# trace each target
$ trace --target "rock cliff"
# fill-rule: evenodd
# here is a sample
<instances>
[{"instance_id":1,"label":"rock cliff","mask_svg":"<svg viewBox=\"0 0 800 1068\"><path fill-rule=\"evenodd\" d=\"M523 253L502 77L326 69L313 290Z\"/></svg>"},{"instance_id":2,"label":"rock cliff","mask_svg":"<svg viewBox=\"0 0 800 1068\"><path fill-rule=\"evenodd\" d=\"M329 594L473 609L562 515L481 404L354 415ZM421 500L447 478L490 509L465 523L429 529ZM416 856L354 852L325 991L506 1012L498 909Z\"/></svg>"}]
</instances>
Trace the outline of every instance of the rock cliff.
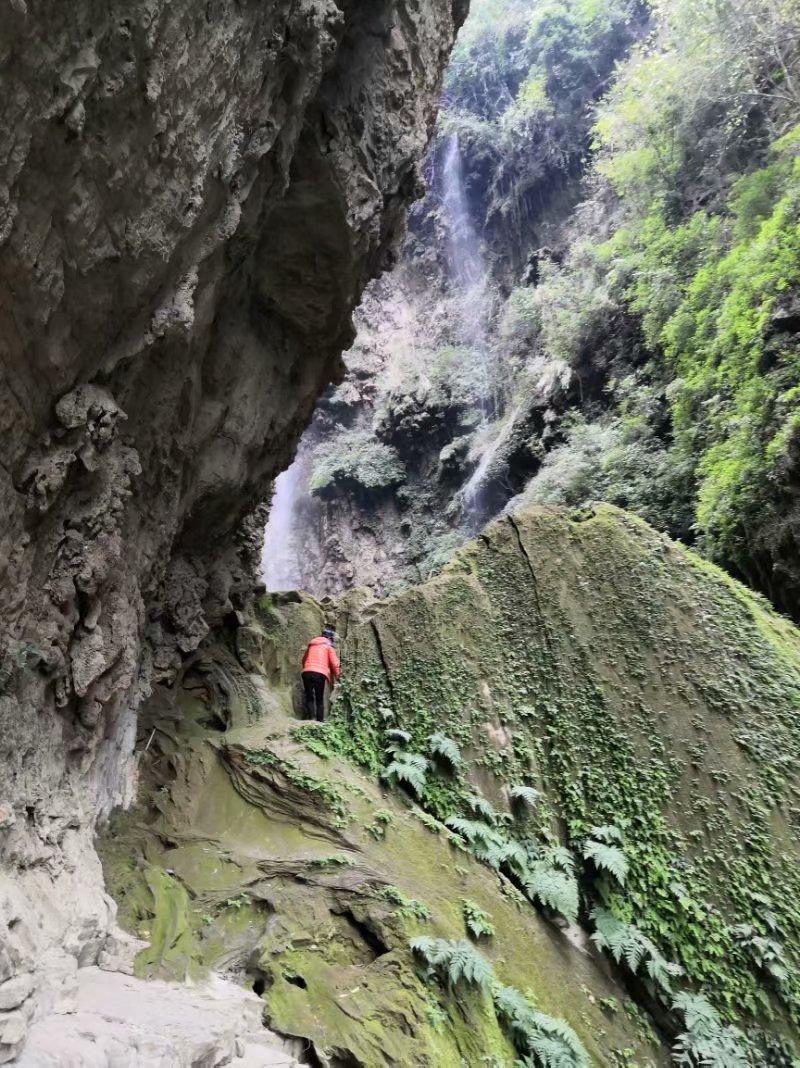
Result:
<instances>
[{"instance_id":1,"label":"rock cliff","mask_svg":"<svg viewBox=\"0 0 800 1068\"><path fill-rule=\"evenodd\" d=\"M90 842L96 817L131 796L136 708L155 680L169 680L213 624L245 608L259 539L259 511L325 384L340 373L340 352L353 339L350 315L367 280L391 264L407 206L419 188L417 165L431 130L442 71L465 6L460 0L299 0L74 4L13 0L0 15L0 377L0 616L2 627L0 674L0 991L0 1060L18 1051L33 1009L55 1003L78 966L102 960L113 915Z\"/></svg>"},{"instance_id":2,"label":"rock cliff","mask_svg":"<svg viewBox=\"0 0 800 1068\"><path fill-rule=\"evenodd\" d=\"M308 1063L341 1066L492 1064L653 1066L668 1063L670 1046L694 1064L791 1065L798 1041L798 782L800 649L797 631L756 596L687 550L614 508L580 512L534 509L492 524L429 583L379 602L361 590L323 608L306 595L264 596L246 625L221 628L202 645L175 687L158 687L143 709L140 736L146 745L138 806L112 819L100 851L124 926L148 943L135 960L140 976L196 979L213 967L252 987L263 1001L265 1023L286 1038L302 1039ZM326 618L338 626L345 681L325 724L298 722L297 652Z\"/></svg>"}]
</instances>

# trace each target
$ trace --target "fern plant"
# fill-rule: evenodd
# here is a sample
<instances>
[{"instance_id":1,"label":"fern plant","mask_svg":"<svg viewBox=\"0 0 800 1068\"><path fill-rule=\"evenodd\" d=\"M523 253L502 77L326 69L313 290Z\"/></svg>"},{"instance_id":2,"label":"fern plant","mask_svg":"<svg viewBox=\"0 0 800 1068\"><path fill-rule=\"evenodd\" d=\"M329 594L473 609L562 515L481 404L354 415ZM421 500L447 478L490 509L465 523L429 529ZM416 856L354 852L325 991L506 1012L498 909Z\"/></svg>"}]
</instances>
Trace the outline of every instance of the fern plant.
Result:
<instances>
[{"instance_id":1,"label":"fern plant","mask_svg":"<svg viewBox=\"0 0 800 1068\"><path fill-rule=\"evenodd\" d=\"M411 739L411 735L406 731L398 728L393 728L385 732L385 737L387 741L385 752L390 756L395 757L401 752L405 750Z\"/></svg>"},{"instance_id":2,"label":"fern plant","mask_svg":"<svg viewBox=\"0 0 800 1068\"><path fill-rule=\"evenodd\" d=\"M704 996L685 992L677 995L672 1006L684 1016L686 1031L677 1037L673 1047L673 1058L676 1064L693 1068L704 1068L709 1065L715 1068L749 1068L752 1062L748 1054L748 1043L744 1035L738 1028L724 1023L715 1009Z\"/></svg>"},{"instance_id":3,"label":"fern plant","mask_svg":"<svg viewBox=\"0 0 800 1068\"><path fill-rule=\"evenodd\" d=\"M532 787L521 784L517 784L510 787L508 792L512 807L517 815L522 815L529 809L535 809L541 798L541 793Z\"/></svg>"},{"instance_id":4,"label":"fern plant","mask_svg":"<svg viewBox=\"0 0 800 1068\"><path fill-rule=\"evenodd\" d=\"M604 871L608 873L618 882L620 886L624 886L629 868L629 863L623 851L622 846L623 839L621 831L613 824L591 828L581 848L582 854L585 860L590 860L598 871Z\"/></svg>"},{"instance_id":5,"label":"fern plant","mask_svg":"<svg viewBox=\"0 0 800 1068\"><path fill-rule=\"evenodd\" d=\"M599 906L592 909L591 916L596 928L590 938L599 949L608 951L617 963L624 962L632 973L637 973L642 964L647 974L656 986L667 992L671 990L671 980L683 973L683 969L678 965L667 960L651 940L633 925L620 920L608 910Z\"/></svg>"},{"instance_id":6,"label":"fern plant","mask_svg":"<svg viewBox=\"0 0 800 1068\"><path fill-rule=\"evenodd\" d=\"M481 816L486 822L493 823L496 821L497 816L494 809L488 801L480 795L476 794L466 796L465 801L466 804L474 814Z\"/></svg>"},{"instance_id":7,"label":"fern plant","mask_svg":"<svg viewBox=\"0 0 800 1068\"><path fill-rule=\"evenodd\" d=\"M577 921L579 906L578 884L573 874L557 867L547 860L538 860L529 865L522 878L523 885L528 896L532 900L561 915L571 924Z\"/></svg>"},{"instance_id":8,"label":"fern plant","mask_svg":"<svg viewBox=\"0 0 800 1068\"><path fill-rule=\"evenodd\" d=\"M492 937L496 930L491 922L491 916L476 903L470 899L462 899L462 912L468 932L477 940L483 937Z\"/></svg>"},{"instance_id":9,"label":"fern plant","mask_svg":"<svg viewBox=\"0 0 800 1068\"><path fill-rule=\"evenodd\" d=\"M588 1056L577 1035L565 1021L554 1018L540 1012L515 988L495 983L492 989L492 999L498 1019L509 1034L515 1047L522 1057L522 1064L534 1068L589 1068L590 1062Z\"/></svg>"},{"instance_id":10,"label":"fern plant","mask_svg":"<svg viewBox=\"0 0 800 1068\"><path fill-rule=\"evenodd\" d=\"M517 840L512 838L504 842L489 859L490 863L497 868L502 867L511 875L521 882L528 869L529 856L526 850Z\"/></svg>"},{"instance_id":11,"label":"fern plant","mask_svg":"<svg viewBox=\"0 0 800 1068\"><path fill-rule=\"evenodd\" d=\"M584 859L591 860L597 870L607 872L614 877L620 886L624 886L629 868L628 861L621 849L617 846L607 844L590 838L585 841L582 846L582 852Z\"/></svg>"},{"instance_id":12,"label":"fern plant","mask_svg":"<svg viewBox=\"0 0 800 1068\"><path fill-rule=\"evenodd\" d=\"M453 989L460 984L474 987L482 991L489 991L493 978L493 970L486 958L468 940L450 941L444 939L421 936L411 940L409 944L413 952L428 965L429 971Z\"/></svg>"},{"instance_id":13,"label":"fern plant","mask_svg":"<svg viewBox=\"0 0 800 1068\"><path fill-rule=\"evenodd\" d=\"M594 840L608 844L616 844L621 845L623 842L623 835L621 830L614 824L608 824L590 828L588 836Z\"/></svg>"},{"instance_id":14,"label":"fern plant","mask_svg":"<svg viewBox=\"0 0 800 1068\"><path fill-rule=\"evenodd\" d=\"M425 757L419 754L403 752L396 752L395 759L389 764L382 774L383 778L389 782L404 783L410 786L418 797L424 790L426 785L429 762Z\"/></svg>"},{"instance_id":15,"label":"fern plant","mask_svg":"<svg viewBox=\"0 0 800 1068\"><path fill-rule=\"evenodd\" d=\"M746 951L755 965L773 979L778 984L785 982L789 975L782 945L774 939L760 934L752 925L742 924L731 928L731 933L739 947Z\"/></svg>"},{"instance_id":16,"label":"fern plant","mask_svg":"<svg viewBox=\"0 0 800 1068\"><path fill-rule=\"evenodd\" d=\"M466 839L470 851L476 858L489 864L498 870L508 854L509 844L496 829L482 822L453 815L445 820L446 825Z\"/></svg>"},{"instance_id":17,"label":"fern plant","mask_svg":"<svg viewBox=\"0 0 800 1068\"><path fill-rule=\"evenodd\" d=\"M427 738L428 753L437 761L445 764L452 770L458 768L461 762L461 755L459 747L453 739L440 732L436 732Z\"/></svg>"}]
</instances>

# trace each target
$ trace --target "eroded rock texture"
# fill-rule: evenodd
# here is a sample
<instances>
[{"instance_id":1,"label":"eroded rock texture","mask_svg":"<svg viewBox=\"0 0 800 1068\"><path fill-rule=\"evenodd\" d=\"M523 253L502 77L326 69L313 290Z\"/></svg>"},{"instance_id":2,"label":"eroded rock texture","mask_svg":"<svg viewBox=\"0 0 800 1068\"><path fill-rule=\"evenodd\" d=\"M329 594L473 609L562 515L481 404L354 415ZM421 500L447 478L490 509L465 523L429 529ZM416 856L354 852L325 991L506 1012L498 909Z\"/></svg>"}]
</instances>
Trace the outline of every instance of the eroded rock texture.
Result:
<instances>
[{"instance_id":1,"label":"eroded rock texture","mask_svg":"<svg viewBox=\"0 0 800 1068\"><path fill-rule=\"evenodd\" d=\"M90 843L93 819L129 792L136 707L154 679L169 679L181 657L196 647L210 624L243 606L259 521L252 518L288 457L323 385L338 374L340 352L351 340L350 314L367 279L390 264L433 117L441 71L463 10L463 0L276 0L78 3L14 0L0 12L0 363L0 612L3 625L0 710L0 848L5 870L0 886L0 983L39 965L58 987L67 973L102 956L112 915ZM0 1019L0 1060L18 1050L34 1005L36 979Z\"/></svg>"}]
</instances>

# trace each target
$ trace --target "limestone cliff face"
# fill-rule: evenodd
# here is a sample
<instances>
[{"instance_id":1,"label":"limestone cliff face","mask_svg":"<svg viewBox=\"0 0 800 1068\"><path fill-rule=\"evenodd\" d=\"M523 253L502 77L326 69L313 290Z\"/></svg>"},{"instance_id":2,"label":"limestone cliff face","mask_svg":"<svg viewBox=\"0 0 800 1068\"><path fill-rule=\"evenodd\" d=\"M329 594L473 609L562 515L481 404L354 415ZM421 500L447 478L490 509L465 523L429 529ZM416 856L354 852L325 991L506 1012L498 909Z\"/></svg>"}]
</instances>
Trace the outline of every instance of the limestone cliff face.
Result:
<instances>
[{"instance_id":1,"label":"limestone cliff face","mask_svg":"<svg viewBox=\"0 0 800 1068\"><path fill-rule=\"evenodd\" d=\"M252 517L288 457L322 387L339 373L339 354L352 338L350 314L367 280L391 263L407 205L418 189L417 165L431 128L442 69L463 13L461 0L347 0L164 2L96 5L14 0L0 15L0 83L4 105L0 129L0 582L0 855L3 861L0 983L60 944L50 976L98 958L110 917L89 843L94 818L128 794L136 707L155 679L168 679L212 623L243 607L258 524ZM34 1000L21 995L0 1031L0 1059L17 1049Z\"/></svg>"}]
</instances>

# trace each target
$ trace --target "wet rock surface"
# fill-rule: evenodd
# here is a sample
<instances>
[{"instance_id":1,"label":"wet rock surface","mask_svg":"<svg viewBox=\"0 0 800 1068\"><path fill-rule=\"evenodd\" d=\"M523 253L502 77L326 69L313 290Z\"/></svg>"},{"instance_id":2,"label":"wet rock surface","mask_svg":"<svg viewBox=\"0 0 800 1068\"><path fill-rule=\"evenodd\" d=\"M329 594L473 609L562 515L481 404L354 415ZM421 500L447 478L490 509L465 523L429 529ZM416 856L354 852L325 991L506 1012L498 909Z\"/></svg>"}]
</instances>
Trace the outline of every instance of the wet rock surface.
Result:
<instances>
[{"instance_id":1,"label":"wet rock surface","mask_svg":"<svg viewBox=\"0 0 800 1068\"><path fill-rule=\"evenodd\" d=\"M391 264L430 127L443 66L463 9L447 0L336 4L331 1L180 3L88 4L12 3L0 15L3 115L0 125L0 596L0 892L5 898L0 955L9 979L35 967L46 989L59 969L95 963L113 922L90 841L96 816L132 796L135 708L156 679L169 679L214 623L246 604L263 521L259 509L326 383L339 374L339 354L352 337L350 314L368 278ZM32 994L0 1022L0 1058L18 1050L37 995Z\"/></svg>"}]
</instances>

